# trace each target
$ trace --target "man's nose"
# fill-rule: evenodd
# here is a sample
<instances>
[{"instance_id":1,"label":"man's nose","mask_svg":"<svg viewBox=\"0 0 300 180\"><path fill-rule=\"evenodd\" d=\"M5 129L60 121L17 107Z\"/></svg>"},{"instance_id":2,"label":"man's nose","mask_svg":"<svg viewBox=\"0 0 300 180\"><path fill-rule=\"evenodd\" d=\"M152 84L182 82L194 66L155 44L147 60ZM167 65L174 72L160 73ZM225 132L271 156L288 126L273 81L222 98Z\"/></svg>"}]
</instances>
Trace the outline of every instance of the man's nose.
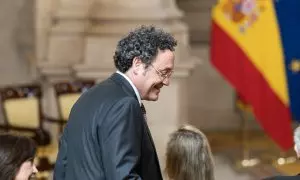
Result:
<instances>
[{"instance_id":1,"label":"man's nose","mask_svg":"<svg viewBox=\"0 0 300 180\"><path fill-rule=\"evenodd\" d=\"M163 83L165 86L169 86L170 82L170 77L165 78L163 81Z\"/></svg>"}]
</instances>

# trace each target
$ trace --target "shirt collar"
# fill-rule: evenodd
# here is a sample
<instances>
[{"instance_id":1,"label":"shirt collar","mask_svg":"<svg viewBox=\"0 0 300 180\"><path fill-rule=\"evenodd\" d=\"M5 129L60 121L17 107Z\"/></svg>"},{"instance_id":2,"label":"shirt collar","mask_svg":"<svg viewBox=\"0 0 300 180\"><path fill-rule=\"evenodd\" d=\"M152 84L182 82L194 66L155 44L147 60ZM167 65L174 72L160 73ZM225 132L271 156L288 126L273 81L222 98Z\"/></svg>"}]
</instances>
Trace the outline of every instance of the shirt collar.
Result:
<instances>
[{"instance_id":1,"label":"shirt collar","mask_svg":"<svg viewBox=\"0 0 300 180\"><path fill-rule=\"evenodd\" d=\"M131 80L123 73L119 71L116 71L116 73L117 73L124 77L129 83L132 87L137 97L138 101L140 105L142 104L140 95L137 89Z\"/></svg>"}]
</instances>

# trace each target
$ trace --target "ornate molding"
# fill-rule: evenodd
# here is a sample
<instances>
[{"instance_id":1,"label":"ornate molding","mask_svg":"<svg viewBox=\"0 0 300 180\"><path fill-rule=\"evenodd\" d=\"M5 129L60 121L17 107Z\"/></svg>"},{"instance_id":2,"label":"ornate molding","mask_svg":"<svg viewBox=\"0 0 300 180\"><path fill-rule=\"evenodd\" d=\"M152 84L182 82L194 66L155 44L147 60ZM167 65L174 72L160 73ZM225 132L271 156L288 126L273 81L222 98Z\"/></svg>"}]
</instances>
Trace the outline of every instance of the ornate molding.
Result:
<instances>
[{"instance_id":1,"label":"ornate molding","mask_svg":"<svg viewBox=\"0 0 300 180\"><path fill-rule=\"evenodd\" d=\"M64 79L68 79L72 78L74 73L70 65L66 64L47 63L39 63L38 65L38 69L41 79L52 81Z\"/></svg>"}]
</instances>

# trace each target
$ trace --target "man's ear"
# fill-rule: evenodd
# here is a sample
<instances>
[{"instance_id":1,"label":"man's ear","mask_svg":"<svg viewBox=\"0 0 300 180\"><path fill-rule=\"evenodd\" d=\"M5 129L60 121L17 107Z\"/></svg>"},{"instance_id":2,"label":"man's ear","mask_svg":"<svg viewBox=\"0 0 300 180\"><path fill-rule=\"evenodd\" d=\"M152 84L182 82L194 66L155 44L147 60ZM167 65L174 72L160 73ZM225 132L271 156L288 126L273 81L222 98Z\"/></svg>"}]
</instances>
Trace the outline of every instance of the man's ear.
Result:
<instances>
[{"instance_id":1,"label":"man's ear","mask_svg":"<svg viewBox=\"0 0 300 180\"><path fill-rule=\"evenodd\" d=\"M132 62L132 66L133 70L134 73L138 73L140 71L144 68L143 63L140 58L136 57L135 56Z\"/></svg>"}]
</instances>

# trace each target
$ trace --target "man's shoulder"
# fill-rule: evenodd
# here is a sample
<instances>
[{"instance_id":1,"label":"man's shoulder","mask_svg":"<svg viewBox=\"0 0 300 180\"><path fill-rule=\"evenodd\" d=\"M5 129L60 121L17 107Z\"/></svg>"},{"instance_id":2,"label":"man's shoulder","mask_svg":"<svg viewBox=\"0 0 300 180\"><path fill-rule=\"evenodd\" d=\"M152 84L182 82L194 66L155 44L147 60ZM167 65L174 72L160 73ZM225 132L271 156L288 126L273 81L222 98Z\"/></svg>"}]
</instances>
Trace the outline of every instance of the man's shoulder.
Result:
<instances>
[{"instance_id":1,"label":"man's shoulder","mask_svg":"<svg viewBox=\"0 0 300 180\"><path fill-rule=\"evenodd\" d=\"M134 97L127 93L126 92L122 87L109 78L99 83L92 88L88 91L83 94L82 95L78 101L78 107L79 105L81 109L83 107L82 106L86 107L97 106L95 107L100 107L103 105L108 108L112 105L114 105L118 102L127 102L128 104L129 99L133 99L138 102ZM124 100L124 101L121 100L125 99Z\"/></svg>"},{"instance_id":2,"label":"man's shoulder","mask_svg":"<svg viewBox=\"0 0 300 180\"><path fill-rule=\"evenodd\" d=\"M113 75L97 84L86 93L85 94L84 99L89 99L90 102L92 98L93 99L99 102L104 102L105 104L109 103L105 100L111 101L120 99L131 96L134 97L134 95L135 95L133 90L129 92L126 82L126 80L122 79L120 74L115 73ZM119 82L122 81L122 83Z\"/></svg>"},{"instance_id":3,"label":"man's shoulder","mask_svg":"<svg viewBox=\"0 0 300 180\"><path fill-rule=\"evenodd\" d=\"M97 84L83 95L85 95L85 98L91 98L93 99L97 97L101 97L103 98L108 97L110 98L116 95L117 94L123 94L123 92L121 88L109 78Z\"/></svg>"}]
</instances>

